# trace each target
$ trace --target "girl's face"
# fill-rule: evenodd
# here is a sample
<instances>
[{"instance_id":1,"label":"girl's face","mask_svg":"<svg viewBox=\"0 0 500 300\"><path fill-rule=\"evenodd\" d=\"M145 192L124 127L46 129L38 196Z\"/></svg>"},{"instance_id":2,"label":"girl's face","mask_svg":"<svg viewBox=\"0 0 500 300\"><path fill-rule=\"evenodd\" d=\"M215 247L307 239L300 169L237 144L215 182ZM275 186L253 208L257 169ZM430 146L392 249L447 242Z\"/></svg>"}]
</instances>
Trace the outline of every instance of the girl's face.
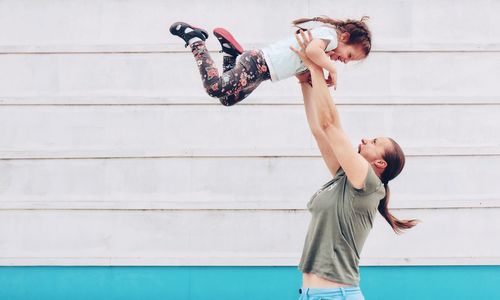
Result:
<instances>
[{"instance_id":1,"label":"girl's face","mask_svg":"<svg viewBox=\"0 0 500 300\"><path fill-rule=\"evenodd\" d=\"M330 59L336 61L340 61L344 63L347 63L351 61L358 61L364 59L366 56L361 46L354 44L346 44L349 40L350 36L348 32L342 32L338 37L338 43L337 48L329 52Z\"/></svg>"},{"instance_id":2,"label":"girl's face","mask_svg":"<svg viewBox=\"0 0 500 300\"><path fill-rule=\"evenodd\" d=\"M363 59L366 57L363 50L359 46L355 45L350 45L346 44L343 42L339 41L337 48L333 50L328 53L331 59L335 61L339 61L345 63L347 63L351 61L358 61Z\"/></svg>"}]
</instances>

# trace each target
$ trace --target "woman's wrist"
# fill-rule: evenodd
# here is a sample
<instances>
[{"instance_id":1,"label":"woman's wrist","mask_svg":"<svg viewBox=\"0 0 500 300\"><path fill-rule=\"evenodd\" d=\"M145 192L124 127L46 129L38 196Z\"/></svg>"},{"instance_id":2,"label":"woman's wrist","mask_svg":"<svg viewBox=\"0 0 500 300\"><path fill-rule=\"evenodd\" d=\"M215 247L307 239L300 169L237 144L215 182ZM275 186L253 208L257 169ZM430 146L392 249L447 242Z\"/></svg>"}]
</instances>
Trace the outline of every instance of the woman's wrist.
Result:
<instances>
[{"instance_id":1,"label":"woman's wrist","mask_svg":"<svg viewBox=\"0 0 500 300\"><path fill-rule=\"evenodd\" d=\"M310 66L309 69L311 73L312 76L312 73L321 73L323 72L323 68L321 66L314 64Z\"/></svg>"}]
</instances>

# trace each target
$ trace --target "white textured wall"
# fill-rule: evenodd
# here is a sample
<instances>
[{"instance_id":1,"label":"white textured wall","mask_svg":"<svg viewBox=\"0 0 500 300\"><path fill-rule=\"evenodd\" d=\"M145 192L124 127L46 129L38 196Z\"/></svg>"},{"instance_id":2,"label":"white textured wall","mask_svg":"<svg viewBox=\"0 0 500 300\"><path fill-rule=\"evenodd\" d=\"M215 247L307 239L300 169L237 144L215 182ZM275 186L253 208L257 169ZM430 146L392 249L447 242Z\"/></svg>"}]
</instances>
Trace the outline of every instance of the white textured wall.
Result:
<instances>
[{"instance_id":1,"label":"white textured wall","mask_svg":"<svg viewBox=\"0 0 500 300\"><path fill-rule=\"evenodd\" d=\"M339 68L339 86L334 96L340 108L344 124L355 144L362 137L389 135L400 141L408 154L406 170L392 185L392 206L397 217L417 217L423 223L402 236L395 236L380 216L363 252L363 264L500 264L500 184L500 93L497 88L500 77L500 27L497 20L500 2L491 0L357 1L310 0L248 1L124 1L0 0L0 265L297 265L309 217L304 205L319 186L330 179L307 127L296 80L264 84L242 104L227 109L204 93L191 54L182 47L183 42L168 33L169 24L180 19L210 29L216 26L227 26L246 47L259 47L291 33L290 21L298 17L325 14L340 18L370 15L375 48L367 61ZM207 42L220 63L217 43L212 39Z\"/></svg>"}]
</instances>

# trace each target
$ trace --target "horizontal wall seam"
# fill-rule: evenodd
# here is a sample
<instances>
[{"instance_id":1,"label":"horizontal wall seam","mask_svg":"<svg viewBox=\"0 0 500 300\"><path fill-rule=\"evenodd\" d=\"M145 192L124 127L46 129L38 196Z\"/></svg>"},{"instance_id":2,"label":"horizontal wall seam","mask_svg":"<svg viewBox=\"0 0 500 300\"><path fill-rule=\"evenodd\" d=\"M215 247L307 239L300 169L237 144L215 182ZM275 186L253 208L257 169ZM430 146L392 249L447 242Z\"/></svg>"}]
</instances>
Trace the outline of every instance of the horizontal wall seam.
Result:
<instances>
[{"instance_id":1,"label":"horizontal wall seam","mask_svg":"<svg viewBox=\"0 0 500 300\"><path fill-rule=\"evenodd\" d=\"M48 160L93 160L91 159L102 160L127 159L171 159L194 158L192 159L201 158L223 159L240 158L261 158L265 159L272 158L321 158L321 155L309 155L304 155L231 155L187 155L143 156L67 156L37 156L39 157L31 156L8 156L0 157L0 161L5 161ZM405 157L495 157L500 156L500 153L494 153L462 154L417 154L405 153Z\"/></svg>"},{"instance_id":2,"label":"horizontal wall seam","mask_svg":"<svg viewBox=\"0 0 500 300\"><path fill-rule=\"evenodd\" d=\"M157 100L158 102L146 102L136 99L126 103L111 103L104 100L100 103L89 102L87 103L80 99L74 99L70 101L81 102L83 103L50 103L56 100L48 100L47 103L40 103L40 100L11 99L7 99L0 97L0 107L85 107L114 107L118 106L129 107L142 106L146 107L151 106L220 106L220 104L214 101L210 102L194 101L189 103L181 101L174 101L166 99ZM461 102L430 102L425 100L421 102L375 102L371 101L363 102L358 100L354 103L348 103L348 99L341 102L337 101L336 105L342 107L371 105L372 106L496 106L500 105L500 99L478 101L468 100ZM249 103L244 103L238 104L239 107L246 106L303 106L303 104L297 102L298 97L295 99L286 100L279 102L274 102L277 100L270 100L269 102ZM24 103L15 103L17 100ZM97 101L98 97L91 101Z\"/></svg>"},{"instance_id":3,"label":"horizontal wall seam","mask_svg":"<svg viewBox=\"0 0 500 300\"><path fill-rule=\"evenodd\" d=\"M118 211L125 212L143 212L147 211L152 212L232 212L230 211L239 212L288 212L292 213L303 212L308 212L307 208L298 209L298 208L234 208L235 207L229 208L108 208L90 208L86 207L82 208L64 208L50 207L28 208L5 208L0 206L0 211L80 211L94 211L105 212L103 211L114 212ZM499 203L486 206L467 206L463 205L440 207L423 207L419 206L411 207L390 207L390 211L421 210L464 210L462 209L472 210L500 208L500 204Z\"/></svg>"},{"instance_id":4,"label":"horizontal wall seam","mask_svg":"<svg viewBox=\"0 0 500 300\"><path fill-rule=\"evenodd\" d=\"M67 50L59 51L48 49L46 50L17 50L13 51L5 50L0 50L0 55L70 55L74 54L85 55L85 54L92 55L135 54L173 54L192 53L185 50ZM500 53L500 49L386 49L384 50L371 50L371 53ZM214 54L219 53L219 51L208 51Z\"/></svg>"},{"instance_id":5,"label":"horizontal wall seam","mask_svg":"<svg viewBox=\"0 0 500 300\"><path fill-rule=\"evenodd\" d=\"M260 255L258 252L255 256L249 255L245 256L232 254L216 256L180 256L158 257L46 257L4 257L0 258L0 266L48 266L52 265L69 266L73 265L98 266L114 265L115 266L135 265L146 266L201 266L297 266L301 255L292 253L287 255L282 253L276 256L268 255ZM500 257L474 257L470 256L458 257L454 257L436 256L437 257L362 257L359 266L435 266L474 265L478 266L483 265L500 265Z\"/></svg>"}]
</instances>

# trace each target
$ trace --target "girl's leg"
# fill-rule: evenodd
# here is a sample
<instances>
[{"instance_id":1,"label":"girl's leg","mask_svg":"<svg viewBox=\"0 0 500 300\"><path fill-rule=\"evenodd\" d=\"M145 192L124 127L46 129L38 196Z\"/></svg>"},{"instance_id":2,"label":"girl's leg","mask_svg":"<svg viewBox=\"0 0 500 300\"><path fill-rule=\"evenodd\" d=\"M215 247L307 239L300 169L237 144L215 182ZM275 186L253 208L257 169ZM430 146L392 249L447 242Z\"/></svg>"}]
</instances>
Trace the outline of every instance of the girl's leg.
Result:
<instances>
[{"instance_id":1,"label":"girl's leg","mask_svg":"<svg viewBox=\"0 0 500 300\"><path fill-rule=\"evenodd\" d=\"M225 97L239 92L240 77L242 76L242 72L234 73L234 68L228 72L224 73L223 76L219 76L219 72L206 47L204 42L199 41L192 44L191 46L192 52L195 58L201 77L204 87L209 95L216 98Z\"/></svg>"},{"instance_id":2,"label":"girl's leg","mask_svg":"<svg viewBox=\"0 0 500 300\"><path fill-rule=\"evenodd\" d=\"M259 51L246 51L240 58L241 59L237 63L244 66L244 71L242 72L243 76L240 80L240 82L248 81L248 84L239 92L235 94L225 97L218 98L224 106L230 106L235 104L241 101L251 94L260 84L261 82L271 78L266 64L261 52Z\"/></svg>"},{"instance_id":3,"label":"girl's leg","mask_svg":"<svg viewBox=\"0 0 500 300\"><path fill-rule=\"evenodd\" d=\"M229 31L223 28L215 28L213 31L214 36L216 37L219 42L221 46L221 50L220 52L224 53L223 60L223 72L229 71L235 67L236 63L236 58L244 52L243 47L239 43L232 35Z\"/></svg>"},{"instance_id":4,"label":"girl's leg","mask_svg":"<svg viewBox=\"0 0 500 300\"><path fill-rule=\"evenodd\" d=\"M223 58L223 72L226 72L232 70L236 65L236 61L237 57L226 55L224 55Z\"/></svg>"},{"instance_id":5,"label":"girl's leg","mask_svg":"<svg viewBox=\"0 0 500 300\"><path fill-rule=\"evenodd\" d=\"M221 98L221 103L225 105L232 105L240 101L250 94L262 81L270 78L269 73L261 52L257 51L248 51L243 54L234 68L226 72L220 77L216 67L207 50L204 42L201 41L191 44L192 51L194 55L202 78L203 84L208 94L213 97Z\"/></svg>"},{"instance_id":6,"label":"girl's leg","mask_svg":"<svg viewBox=\"0 0 500 300\"><path fill-rule=\"evenodd\" d=\"M257 84L252 88L243 90L236 94L231 95L224 97L219 98L219 101L225 106L231 106L241 101L251 94L252 91L259 85Z\"/></svg>"}]
</instances>

